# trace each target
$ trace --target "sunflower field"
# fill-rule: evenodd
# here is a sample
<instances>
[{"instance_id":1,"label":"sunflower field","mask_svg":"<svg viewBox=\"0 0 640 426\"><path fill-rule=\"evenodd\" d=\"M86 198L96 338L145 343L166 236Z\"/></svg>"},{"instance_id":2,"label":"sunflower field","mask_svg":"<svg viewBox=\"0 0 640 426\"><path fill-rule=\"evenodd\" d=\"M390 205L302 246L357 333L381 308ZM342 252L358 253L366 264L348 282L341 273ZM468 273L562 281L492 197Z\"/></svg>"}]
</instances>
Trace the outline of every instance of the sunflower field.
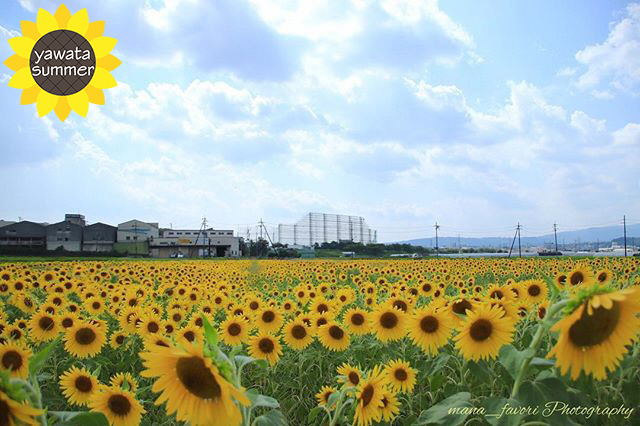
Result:
<instances>
[{"instance_id":1,"label":"sunflower field","mask_svg":"<svg viewBox=\"0 0 640 426\"><path fill-rule=\"evenodd\" d=\"M572 258L375 260L279 260L161 261L133 260L0 263L0 425L222 425L529 425L640 425L640 285L639 258Z\"/></svg>"}]
</instances>

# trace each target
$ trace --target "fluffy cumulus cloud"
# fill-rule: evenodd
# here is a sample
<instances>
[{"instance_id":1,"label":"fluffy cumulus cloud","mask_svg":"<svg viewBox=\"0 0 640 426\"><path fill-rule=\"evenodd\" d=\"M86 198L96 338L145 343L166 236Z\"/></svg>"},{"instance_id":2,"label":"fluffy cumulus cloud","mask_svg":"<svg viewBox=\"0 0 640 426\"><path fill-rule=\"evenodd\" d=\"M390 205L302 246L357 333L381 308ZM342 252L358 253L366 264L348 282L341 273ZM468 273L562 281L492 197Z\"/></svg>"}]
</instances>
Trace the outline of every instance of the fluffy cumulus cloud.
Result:
<instances>
[{"instance_id":1,"label":"fluffy cumulus cloud","mask_svg":"<svg viewBox=\"0 0 640 426\"><path fill-rule=\"evenodd\" d=\"M489 103L469 99L461 83L430 79L431 69L483 71L472 35L445 13L435 1L389 1L311 2L168 0L135 4L117 0L88 5L91 19L106 19L108 34L119 39L116 54L125 61L115 73L119 86L107 91L106 106L92 106L85 120L73 115L64 123L37 117L33 106L19 106L19 91L3 86L0 107L3 119L0 178L10 186L13 203L0 206L0 216L53 220L70 208L113 223L133 217L194 227L205 214L215 226L243 227L261 217L270 223L294 221L310 210L364 215L386 241L429 234L424 224L445 219L451 229L490 233L507 230L518 220L541 227L557 221L587 223L600 222L622 207L639 208L638 183L628 178L636 166L630 156L619 155L640 144L640 124L616 124L586 108L558 102L551 92L532 81L501 81L495 83L506 96ZM607 79L631 79L631 71L592 71L590 47L577 56L586 69L561 73L589 81L584 86L604 91L616 89L601 85ZM630 5L626 17L612 28L618 40L632 37L622 27L637 11ZM39 7L56 8L45 0L21 1L28 17ZM68 1L71 11L84 7L80 2ZM10 55L3 38L0 55ZM0 36L8 39L11 30L0 28ZM36 175L41 186L24 179ZM50 207L42 210L33 197Z\"/></svg>"},{"instance_id":2,"label":"fluffy cumulus cloud","mask_svg":"<svg viewBox=\"0 0 640 426\"><path fill-rule=\"evenodd\" d=\"M594 95L598 97L612 97L606 89L597 89L603 86L615 90L625 91L635 89L640 81L640 3L632 3L627 6L625 15L618 21L613 23L607 38L604 42L587 46L576 53L575 58L583 67L577 79L577 86L583 89L594 89Z\"/></svg>"}]
</instances>

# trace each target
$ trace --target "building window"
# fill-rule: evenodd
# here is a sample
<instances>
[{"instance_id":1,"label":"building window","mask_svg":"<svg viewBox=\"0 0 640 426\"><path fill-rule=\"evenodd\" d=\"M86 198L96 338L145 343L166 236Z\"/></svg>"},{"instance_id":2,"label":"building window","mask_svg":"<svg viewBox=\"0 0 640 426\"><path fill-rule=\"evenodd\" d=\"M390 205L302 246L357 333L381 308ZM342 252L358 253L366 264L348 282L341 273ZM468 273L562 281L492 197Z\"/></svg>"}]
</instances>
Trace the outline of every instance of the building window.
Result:
<instances>
[{"instance_id":1,"label":"building window","mask_svg":"<svg viewBox=\"0 0 640 426\"><path fill-rule=\"evenodd\" d=\"M126 236L126 240L130 240L130 236Z\"/></svg>"}]
</instances>

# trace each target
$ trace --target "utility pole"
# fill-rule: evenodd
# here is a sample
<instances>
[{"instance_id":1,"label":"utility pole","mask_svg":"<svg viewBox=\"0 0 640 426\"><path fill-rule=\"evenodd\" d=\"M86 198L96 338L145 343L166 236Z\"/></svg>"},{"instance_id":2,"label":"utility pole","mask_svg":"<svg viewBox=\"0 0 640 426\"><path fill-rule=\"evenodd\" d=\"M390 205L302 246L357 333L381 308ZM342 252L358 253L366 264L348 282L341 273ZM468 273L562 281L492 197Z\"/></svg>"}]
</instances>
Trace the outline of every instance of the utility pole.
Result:
<instances>
[{"instance_id":1,"label":"utility pole","mask_svg":"<svg viewBox=\"0 0 640 426\"><path fill-rule=\"evenodd\" d=\"M521 224L520 226L519 222L518 222L517 226L512 242L509 252L508 257L510 257L515 243L516 237L518 238L519 248L519 256L521 257L520 235Z\"/></svg>"},{"instance_id":2,"label":"utility pole","mask_svg":"<svg viewBox=\"0 0 640 426\"><path fill-rule=\"evenodd\" d=\"M557 233L557 225L555 222L553 226L554 230L555 247L556 255L558 252Z\"/></svg>"},{"instance_id":3,"label":"utility pole","mask_svg":"<svg viewBox=\"0 0 640 426\"><path fill-rule=\"evenodd\" d=\"M627 257L627 245L626 226L626 215L624 215L623 218L624 239L624 256Z\"/></svg>"},{"instance_id":4,"label":"utility pole","mask_svg":"<svg viewBox=\"0 0 640 426\"><path fill-rule=\"evenodd\" d=\"M438 238L438 230L440 226L438 225L437 221L436 221L434 226L435 230L436 246L435 244L436 253L436 257L439 257L439 253Z\"/></svg>"},{"instance_id":5,"label":"utility pole","mask_svg":"<svg viewBox=\"0 0 640 426\"><path fill-rule=\"evenodd\" d=\"M263 239L262 231L264 224L263 226L263 222L261 218L259 222L260 228L259 226L260 231L259 231L260 233L260 237L258 238Z\"/></svg>"}]
</instances>

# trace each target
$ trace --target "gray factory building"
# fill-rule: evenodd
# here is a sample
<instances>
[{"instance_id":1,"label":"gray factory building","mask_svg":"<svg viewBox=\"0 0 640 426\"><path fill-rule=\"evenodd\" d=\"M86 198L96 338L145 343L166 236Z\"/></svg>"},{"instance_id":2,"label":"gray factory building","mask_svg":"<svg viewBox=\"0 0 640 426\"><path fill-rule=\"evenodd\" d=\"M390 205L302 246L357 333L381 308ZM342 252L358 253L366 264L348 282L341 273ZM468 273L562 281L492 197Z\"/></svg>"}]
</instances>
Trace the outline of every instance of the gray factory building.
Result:
<instances>
[{"instance_id":1,"label":"gray factory building","mask_svg":"<svg viewBox=\"0 0 640 426\"><path fill-rule=\"evenodd\" d=\"M29 221L21 221L19 222L13 223L0 227L0 246L14 246L19 247L42 248L46 247L46 227L42 224Z\"/></svg>"},{"instance_id":2,"label":"gray factory building","mask_svg":"<svg viewBox=\"0 0 640 426\"><path fill-rule=\"evenodd\" d=\"M89 252L109 252L113 250L117 235L117 227L98 222L94 224L84 227L83 242L82 251Z\"/></svg>"},{"instance_id":3,"label":"gray factory building","mask_svg":"<svg viewBox=\"0 0 640 426\"><path fill-rule=\"evenodd\" d=\"M46 244L47 250L57 250L61 249L72 252L78 252L82 250L83 234L83 226L74 220L66 220L46 226Z\"/></svg>"}]
</instances>

